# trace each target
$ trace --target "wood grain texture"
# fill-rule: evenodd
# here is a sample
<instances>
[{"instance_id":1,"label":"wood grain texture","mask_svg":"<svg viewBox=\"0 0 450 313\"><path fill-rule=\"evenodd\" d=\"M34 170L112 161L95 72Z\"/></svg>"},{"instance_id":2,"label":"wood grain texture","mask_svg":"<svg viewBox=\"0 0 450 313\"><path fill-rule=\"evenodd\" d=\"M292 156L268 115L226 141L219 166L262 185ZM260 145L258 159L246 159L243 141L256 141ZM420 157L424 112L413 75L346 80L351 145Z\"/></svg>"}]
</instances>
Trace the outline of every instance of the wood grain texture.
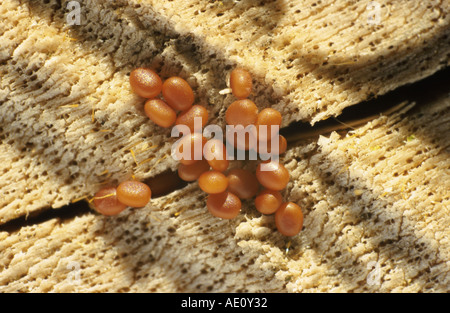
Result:
<instances>
[{"instance_id":1,"label":"wood grain texture","mask_svg":"<svg viewBox=\"0 0 450 313\"><path fill-rule=\"evenodd\" d=\"M132 93L127 82L130 71L139 66L151 66L165 78L176 75L186 78L195 91L196 103L208 107L211 123L224 124L224 112L234 97L218 93L227 86L227 73L237 65L246 67L253 74L255 90L251 97L261 109L272 105L283 113L283 126L300 119L312 123L340 113L346 107L422 78L449 64L449 1L408 1L382 2L380 26L367 24L367 1L335 1L333 6L321 1L124 1L83 1L81 25L66 25L66 1L4 0L0 5L0 225L46 208L56 209L83 197L91 197L103 184L115 184L133 175L141 181L178 166L170 157L171 133L150 123L143 113L143 100ZM292 240L287 254L288 239L276 233L272 217L260 216L247 201L241 215L234 221L217 220L207 213L204 196L195 183L155 200L144 209L124 211L118 218L107 218L89 212L68 220L53 219L12 232L0 231L0 291L84 291L272 291L276 292L339 291L446 291L449 284L448 177L449 99L444 97L407 116L381 117L343 138L336 134L290 147L283 161L291 172L291 181L283 196L305 208L305 230ZM81 284L73 284L74 272L80 274Z\"/></svg>"}]
</instances>

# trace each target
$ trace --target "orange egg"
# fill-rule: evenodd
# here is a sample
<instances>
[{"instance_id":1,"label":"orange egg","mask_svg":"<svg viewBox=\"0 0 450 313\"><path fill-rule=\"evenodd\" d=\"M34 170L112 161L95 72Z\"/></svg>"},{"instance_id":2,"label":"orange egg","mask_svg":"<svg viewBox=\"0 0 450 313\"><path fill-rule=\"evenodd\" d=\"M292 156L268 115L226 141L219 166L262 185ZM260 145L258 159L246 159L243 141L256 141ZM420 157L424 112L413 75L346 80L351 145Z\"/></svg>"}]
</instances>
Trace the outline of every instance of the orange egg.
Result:
<instances>
[{"instance_id":1,"label":"orange egg","mask_svg":"<svg viewBox=\"0 0 450 313\"><path fill-rule=\"evenodd\" d=\"M194 181L198 179L201 175L202 174L210 169L210 166L206 160L201 160L197 162L190 165L180 164L179 163L178 169L178 173L179 177L185 181Z\"/></svg>"},{"instance_id":2,"label":"orange egg","mask_svg":"<svg viewBox=\"0 0 450 313\"><path fill-rule=\"evenodd\" d=\"M116 194L116 187L106 187L97 192L94 197L94 202L93 200L95 210L100 213L107 216L113 216L118 214L125 210L128 206L118 201Z\"/></svg>"},{"instance_id":3,"label":"orange egg","mask_svg":"<svg viewBox=\"0 0 450 313\"><path fill-rule=\"evenodd\" d=\"M159 99L152 99L147 101L146 102L144 108L146 115L156 124L162 127L167 128L171 126L175 123L176 117L177 119L176 113L172 108L163 101Z\"/></svg>"},{"instance_id":4,"label":"orange egg","mask_svg":"<svg viewBox=\"0 0 450 313\"><path fill-rule=\"evenodd\" d=\"M256 150L258 146L257 131L255 125L249 125L244 127L240 125L236 126L227 126L226 131L226 140L236 148L240 150L248 150L252 149Z\"/></svg>"},{"instance_id":5,"label":"orange egg","mask_svg":"<svg viewBox=\"0 0 450 313\"><path fill-rule=\"evenodd\" d=\"M203 158L203 150L205 143L206 145L207 139L200 133L193 133L188 135L183 136L178 142L176 146L175 151L173 151L172 156L181 163L186 165L190 165L195 163Z\"/></svg>"},{"instance_id":6,"label":"orange egg","mask_svg":"<svg viewBox=\"0 0 450 313\"><path fill-rule=\"evenodd\" d=\"M133 91L140 96L146 98L153 98L157 96L161 93L162 87L162 81L160 77L156 73L150 69L146 68L137 68L130 73L130 84Z\"/></svg>"},{"instance_id":7,"label":"orange egg","mask_svg":"<svg viewBox=\"0 0 450 313\"><path fill-rule=\"evenodd\" d=\"M258 113L258 109L255 103L250 100L246 99L244 100L238 100L230 104L226 112L225 117L226 121L228 125L241 125L245 127L252 124L256 124Z\"/></svg>"},{"instance_id":8,"label":"orange egg","mask_svg":"<svg viewBox=\"0 0 450 313\"><path fill-rule=\"evenodd\" d=\"M225 219L232 219L236 217L240 212L242 204L240 200L237 196L230 192L226 192L221 193L217 194L209 194L207 202L207 208L210 213L214 216Z\"/></svg>"},{"instance_id":9,"label":"orange egg","mask_svg":"<svg viewBox=\"0 0 450 313\"><path fill-rule=\"evenodd\" d=\"M275 109L269 108L264 109L258 114L256 124L258 132L258 140L270 141L273 136L278 135L278 131L280 126L282 122L282 117L280 112ZM260 127L264 125L266 127Z\"/></svg>"},{"instance_id":10,"label":"orange egg","mask_svg":"<svg viewBox=\"0 0 450 313\"><path fill-rule=\"evenodd\" d=\"M280 233L286 236L294 236L298 234L302 230L303 224L303 214L301 208L296 204L292 202L288 202L281 205L278 209L275 214L275 223L277 228Z\"/></svg>"},{"instance_id":11,"label":"orange egg","mask_svg":"<svg viewBox=\"0 0 450 313\"><path fill-rule=\"evenodd\" d=\"M164 81L162 86L162 90L163 96L165 100L174 110L179 111L185 111L189 109L193 104L195 99L193 91L189 84L185 80L180 77L171 77Z\"/></svg>"},{"instance_id":12,"label":"orange egg","mask_svg":"<svg viewBox=\"0 0 450 313\"><path fill-rule=\"evenodd\" d=\"M266 141L262 141L262 140L258 141L258 152L262 154L271 154L280 155L286 152L287 148L287 141L285 137L279 134L278 139L278 147L276 147L272 152L272 141L274 141L274 139Z\"/></svg>"},{"instance_id":13,"label":"orange egg","mask_svg":"<svg viewBox=\"0 0 450 313\"><path fill-rule=\"evenodd\" d=\"M217 171L208 171L201 174L198 180L199 187L205 192L209 194L215 194L225 192L228 186L228 180L226 176L222 173Z\"/></svg>"},{"instance_id":14,"label":"orange egg","mask_svg":"<svg viewBox=\"0 0 450 313\"><path fill-rule=\"evenodd\" d=\"M257 210L261 213L266 214L272 214L276 212L283 202L282 196L280 192L278 191L271 190L267 189L262 190L255 199L255 206Z\"/></svg>"},{"instance_id":15,"label":"orange egg","mask_svg":"<svg viewBox=\"0 0 450 313\"><path fill-rule=\"evenodd\" d=\"M252 78L249 72L244 69L240 68L236 68L231 72L230 77L230 85L233 94L236 98L241 99L245 99L251 94L252 90Z\"/></svg>"},{"instance_id":16,"label":"orange egg","mask_svg":"<svg viewBox=\"0 0 450 313\"><path fill-rule=\"evenodd\" d=\"M236 168L230 170L227 175L228 181L228 191L236 195L241 199L250 199L256 195L259 189L259 183L255 175L251 171L244 169Z\"/></svg>"},{"instance_id":17,"label":"orange egg","mask_svg":"<svg viewBox=\"0 0 450 313\"><path fill-rule=\"evenodd\" d=\"M204 157L207 161L211 167L213 169L217 171L223 172L227 169L229 165L229 161L227 158L227 154L226 147L223 142L217 139L211 139L205 144L203 152Z\"/></svg>"},{"instance_id":18,"label":"orange egg","mask_svg":"<svg viewBox=\"0 0 450 313\"><path fill-rule=\"evenodd\" d=\"M151 190L149 186L144 183L137 181L125 181L120 183L117 189L117 197L118 201L128 206L133 207L143 207L147 205L151 198Z\"/></svg>"},{"instance_id":19,"label":"orange egg","mask_svg":"<svg viewBox=\"0 0 450 313\"><path fill-rule=\"evenodd\" d=\"M256 172L256 176L261 185L268 189L279 191L285 188L289 182L290 178L289 172L287 170L284 165L278 162L272 161L274 162L263 162L258 165Z\"/></svg>"},{"instance_id":20,"label":"orange egg","mask_svg":"<svg viewBox=\"0 0 450 313\"><path fill-rule=\"evenodd\" d=\"M281 135L279 135L279 149L278 153L281 154L285 153L287 149L287 141L285 137Z\"/></svg>"},{"instance_id":21,"label":"orange egg","mask_svg":"<svg viewBox=\"0 0 450 313\"><path fill-rule=\"evenodd\" d=\"M188 126L191 132L192 132L196 131L194 126L195 118L199 118L200 123L198 124L199 128L197 131L202 131L204 126L207 124L208 120L208 112L206 108L200 105L195 105L185 111L180 113L176 119L175 125L184 125Z\"/></svg>"}]
</instances>

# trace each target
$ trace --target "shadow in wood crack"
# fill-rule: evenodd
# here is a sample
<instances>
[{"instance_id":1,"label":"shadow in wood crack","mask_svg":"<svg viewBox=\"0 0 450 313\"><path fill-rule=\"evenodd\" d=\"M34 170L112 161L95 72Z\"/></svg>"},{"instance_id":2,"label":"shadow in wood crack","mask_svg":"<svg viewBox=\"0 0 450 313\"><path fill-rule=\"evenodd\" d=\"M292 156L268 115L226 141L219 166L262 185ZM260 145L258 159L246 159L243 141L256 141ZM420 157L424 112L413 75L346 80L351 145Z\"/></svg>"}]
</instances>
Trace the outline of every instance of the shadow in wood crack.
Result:
<instances>
[{"instance_id":1,"label":"shadow in wood crack","mask_svg":"<svg viewBox=\"0 0 450 313\"><path fill-rule=\"evenodd\" d=\"M446 68L433 75L413 84L404 85L389 93L344 109L341 115L336 118L331 118L317 123L313 126L305 122L296 122L291 124L287 127L281 129L280 133L287 138L290 147L294 147L305 140L318 139L320 135L327 135L334 131L341 131L346 132L364 124L382 115L390 115L402 110L411 105L413 106L404 114L405 118L418 115L419 117L428 114L431 121L448 113L444 111L440 111L434 115L427 111L427 107L432 107L434 103L447 101L450 90L450 85L447 83L450 79L450 68ZM438 143L442 146L445 147L449 135L440 131L426 130L421 132L420 139L427 144L434 144ZM408 136L415 135L420 128L426 127L427 123L410 128L411 132ZM443 123L447 121L444 116Z\"/></svg>"}]
</instances>

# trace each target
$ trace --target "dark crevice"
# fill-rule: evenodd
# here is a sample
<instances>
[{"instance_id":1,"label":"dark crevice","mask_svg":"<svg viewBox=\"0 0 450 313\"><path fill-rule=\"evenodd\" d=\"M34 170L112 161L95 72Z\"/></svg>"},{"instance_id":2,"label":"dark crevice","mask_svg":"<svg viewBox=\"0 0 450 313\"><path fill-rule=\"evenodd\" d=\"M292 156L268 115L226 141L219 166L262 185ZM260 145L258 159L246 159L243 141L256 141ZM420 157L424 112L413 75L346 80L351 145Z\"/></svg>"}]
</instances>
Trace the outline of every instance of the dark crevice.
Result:
<instances>
[{"instance_id":1,"label":"dark crevice","mask_svg":"<svg viewBox=\"0 0 450 313\"><path fill-rule=\"evenodd\" d=\"M0 226L0 232L14 233L18 231L23 227L27 227L35 225L41 224L55 218L61 223L69 221L77 217L87 214L92 211L89 206L87 202L83 201L78 202L64 206L58 209L47 208L43 208L40 210L32 212L26 216L22 216L18 218L11 220L4 224Z\"/></svg>"},{"instance_id":2,"label":"dark crevice","mask_svg":"<svg viewBox=\"0 0 450 313\"><path fill-rule=\"evenodd\" d=\"M147 185L148 184L152 191L152 198L156 198L164 196L176 190L184 188L188 183L184 181L179 177L177 172L173 172L172 170L168 170L154 177L148 179L144 181Z\"/></svg>"},{"instance_id":3,"label":"dark crevice","mask_svg":"<svg viewBox=\"0 0 450 313\"><path fill-rule=\"evenodd\" d=\"M21 228L40 224L55 218L61 223L69 222L75 218L88 214L97 214L90 206L87 201L80 201L62 207L57 209L49 208L48 207L32 212L28 215L11 220L0 226L0 232L14 233L20 230ZM155 199L166 195L176 190L181 189L187 185L187 183L181 180L176 172L169 170L164 172L146 180L144 182L148 184L152 191L152 198Z\"/></svg>"},{"instance_id":4,"label":"dark crevice","mask_svg":"<svg viewBox=\"0 0 450 313\"><path fill-rule=\"evenodd\" d=\"M326 135L334 131L345 131L364 124L382 115L389 115L402 109L409 104L415 103L415 107L408 111L407 114L413 114L421 107L450 94L450 68L446 68L429 77L415 83L402 86L382 96L376 97L346 108L343 110L342 114L335 118L331 118L317 123L313 126L308 122L296 122L280 130L280 133L285 136L289 144L292 144L302 140L317 138L320 135Z\"/></svg>"}]
</instances>

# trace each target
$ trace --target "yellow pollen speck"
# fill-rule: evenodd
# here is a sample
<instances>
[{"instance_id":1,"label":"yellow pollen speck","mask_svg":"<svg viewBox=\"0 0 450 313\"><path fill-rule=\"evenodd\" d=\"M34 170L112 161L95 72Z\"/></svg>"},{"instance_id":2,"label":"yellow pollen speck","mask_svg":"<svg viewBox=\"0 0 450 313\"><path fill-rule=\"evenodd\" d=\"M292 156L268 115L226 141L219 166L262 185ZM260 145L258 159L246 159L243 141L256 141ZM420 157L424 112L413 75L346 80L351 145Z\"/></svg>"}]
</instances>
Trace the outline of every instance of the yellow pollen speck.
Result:
<instances>
[{"instance_id":1,"label":"yellow pollen speck","mask_svg":"<svg viewBox=\"0 0 450 313\"><path fill-rule=\"evenodd\" d=\"M348 170L350 166L350 165L346 167L341 169L337 174L338 175Z\"/></svg>"},{"instance_id":2,"label":"yellow pollen speck","mask_svg":"<svg viewBox=\"0 0 450 313\"><path fill-rule=\"evenodd\" d=\"M130 149L130 152L136 165L140 165L138 163L133 149Z\"/></svg>"},{"instance_id":3,"label":"yellow pollen speck","mask_svg":"<svg viewBox=\"0 0 450 313\"><path fill-rule=\"evenodd\" d=\"M108 170L104 170L104 171L97 175L100 176L104 175L110 172Z\"/></svg>"},{"instance_id":4,"label":"yellow pollen speck","mask_svg":"<svg viewBox=\"0 0 450 313\"><path fill-rule=\"evenodd\" d=\"M183 209L178 212L175 213L174 216L177 217L183 213L183 212L187 210L187 207L184 207Z\"/></svg>"},{"instance_id":5,"label":"yellow pollen speck","mask_svg":"<svg viewBox=\"0 0 450 313\"><path fill-rule=\"evenodd\" d=\"M149 171L152 171L157 165L158 164L168 156L167 154L163 156L163 157L156 161L156 162Z\"/></svg>"},{"instance_id":6,"label":"yellow pollen speck","mask_svg":"<svg viewBox=\"0 0 450 313\"><path fill-rule=\"evenodd\" d=\"M140 162L138 165L139 166L149 162L155 158L153 157L149 158L148 158Z\"/></svg>"},{"instance_id":7,"label":"yellow pollen speck","mask_svg":"<svg viewBox=\"0 0 450 313\"><path fill-rule=\"evenodd\" d=\"M159 222L162 222L161 219L160 219L153 215L151 215L149 216ZM148 227L150 223L148 223L147 226Z\"/></svg>"},{"instance_id":8,"label":"yellow pollen speck","mask_svg":"<svg viewBox=\"0 0 450 313\"><path fill-rule=\"evenodd\" d=\"M373 152L374 151L381 149L381 146L379 145L377 145L370 148Z\"/></svg>"},{"instance_id":9,"label":"yellow pollen speck","mask_svg":"<svg viewBox=\"0 0 450 313\"><path fill-rule=\"evenodd\" d=\"M128 147L122 149L122 151L130 150L135 147L141 144L142 143L144 142L142 141L140 141Z\"/></svg>"},{"instance_id":10,"label":"yellow pollen speck","mask_svg":"<svg viewBox=\"0 0 450 313\"><path fill-rule=\"evenodd\" d=\"M74 203L84 200L88 198L87 196L83 196L83 197L78 198L71 201L71 203Z\"/></svg>"},{"instance_id":11,"label":"yellow pollen speck","mask_svg":"<svg viewBox=\"0 0 450 313\"><path fill-rule=\"evenodd\" d=\"M106 198L111 197L116 195L116 193L110 193L112 194L108 194L104 196L98 197L94 197L89 200L89 203L91 203L95 200L105 199Z\"/></svg>"},{"instance_id":12,"label":"yellow pollen speck","mask_svg":"<svg viewBox=\"0 0 450 313\"><path fill-rule=\"evenodd\" d=\"M74 104L72 105L63 105L58 108L75 108L79 107L79 104Z\"/></svg>"},{"instance_id":13,"label":"yellow pollen speck","mask_svg":"<svg viewBox=\"0 0 450 313\"><path fill-rule=\"evenodd\" d=\"M91 118L93 124L95 121L95 109L93 105L92 110Z\"/></svg>"}]
</instances>

